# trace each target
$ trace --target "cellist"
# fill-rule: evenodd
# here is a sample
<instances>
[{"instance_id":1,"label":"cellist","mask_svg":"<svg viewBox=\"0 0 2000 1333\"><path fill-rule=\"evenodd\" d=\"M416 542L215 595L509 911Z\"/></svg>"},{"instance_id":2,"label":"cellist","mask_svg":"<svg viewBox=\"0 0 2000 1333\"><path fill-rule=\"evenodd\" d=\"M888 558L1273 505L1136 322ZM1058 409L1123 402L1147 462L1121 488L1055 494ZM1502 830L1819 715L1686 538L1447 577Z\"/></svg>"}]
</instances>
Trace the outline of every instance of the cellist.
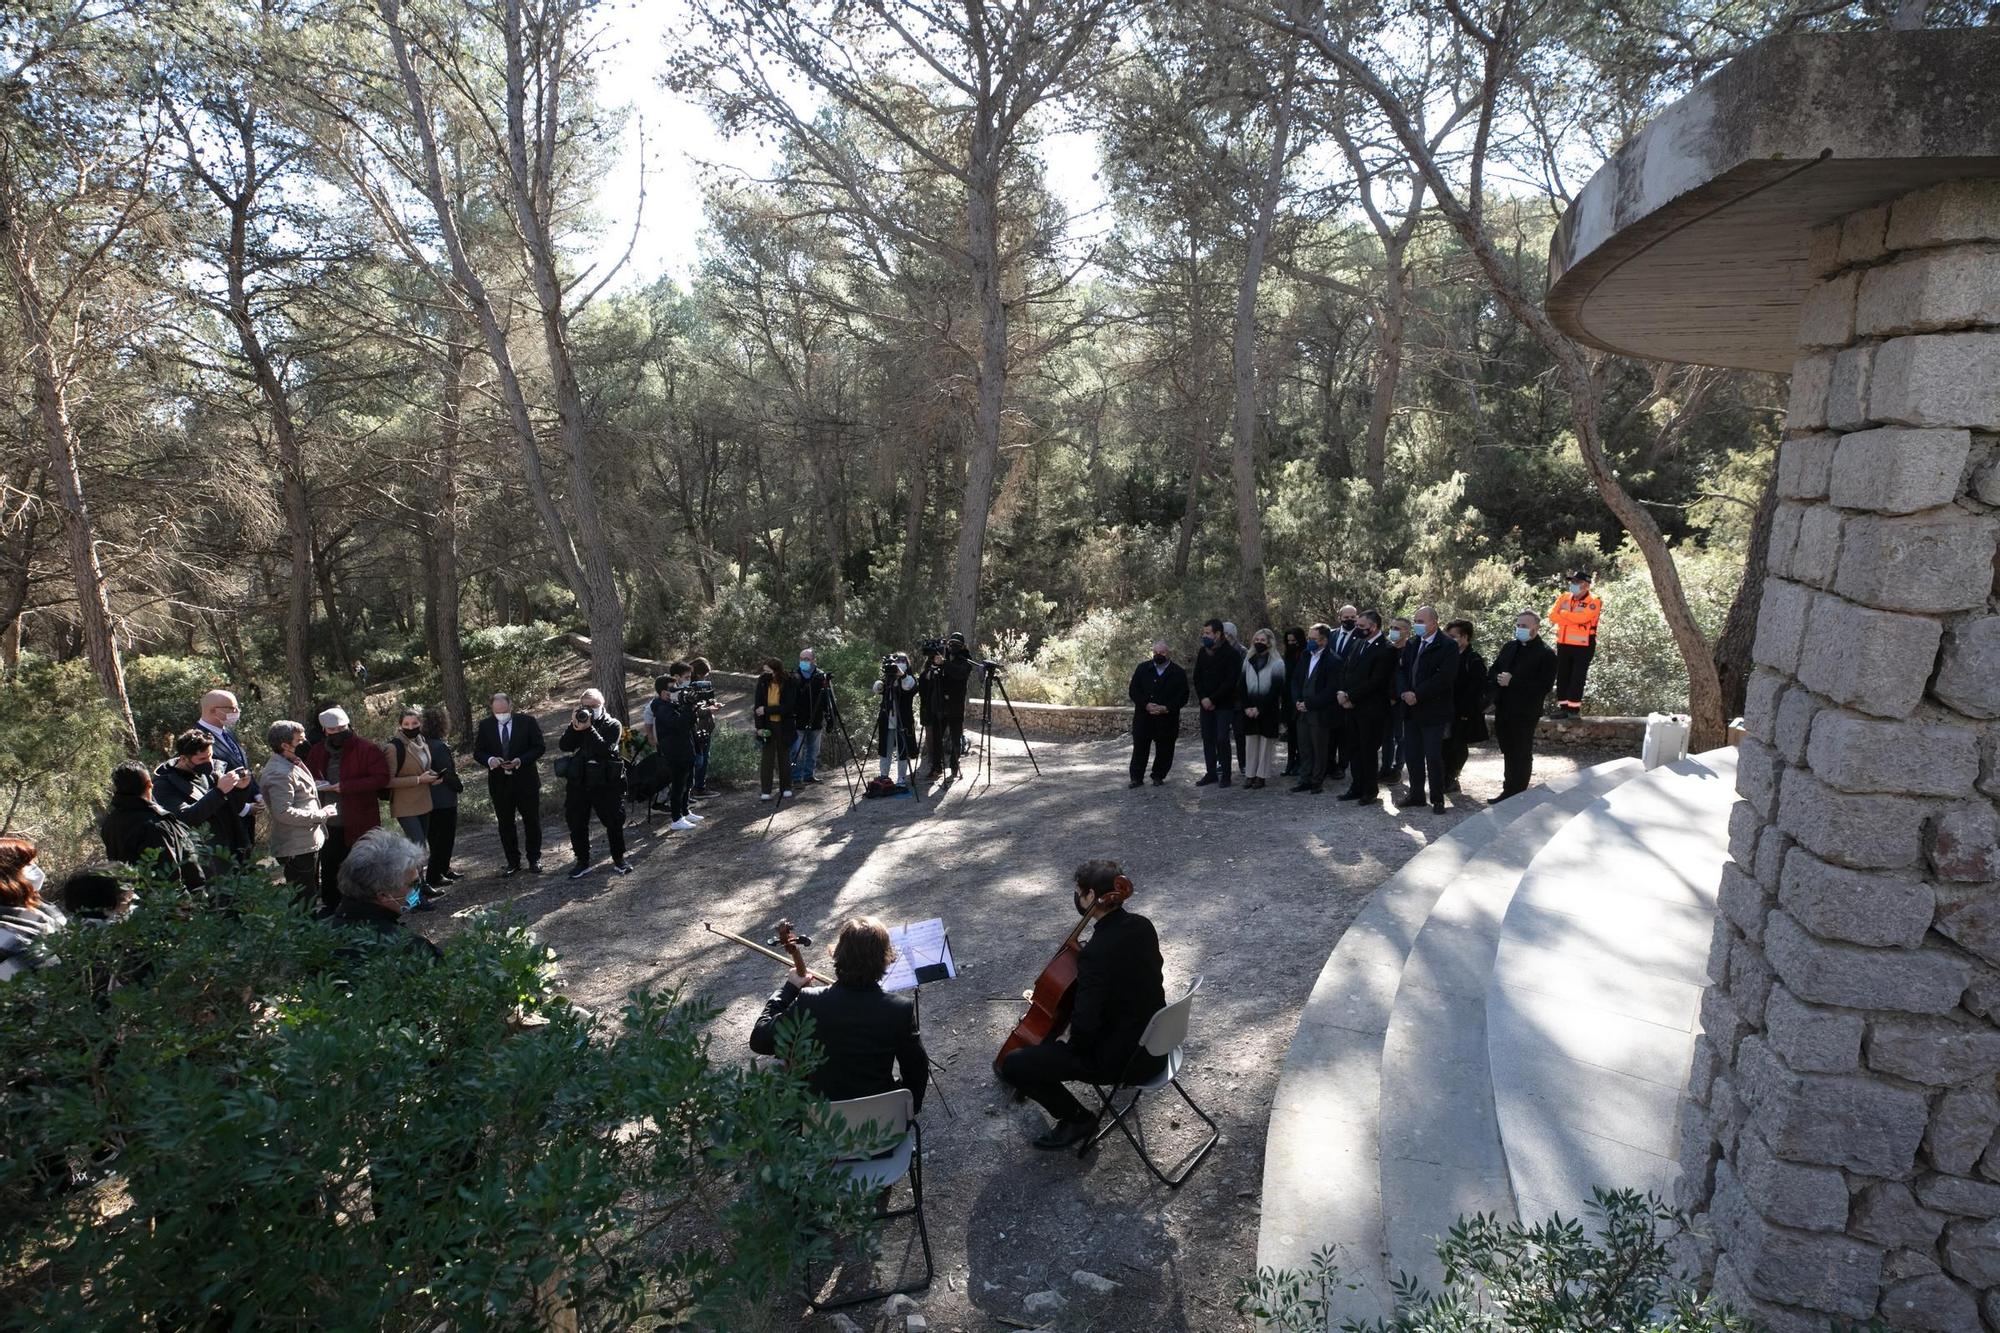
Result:
<instances>
[{"instance_id":1,"label":"cellist","mask_svg":"<svg viewBox=\"0 0 2000 1333\"><path fill-rule=\"evenodd\" d=\"M754 1027L749 1042L754 1053L775 1054L778 1022L795 1008L811 1017L810 1034L824 1050L825 1060L808 1076L811 1089L832 1101L849 1100L907 1087L912 1093L913 1112L922 1106L930 1065L918 1028L914 1004L907 995L885 993L879 984L896 955L886 927L875 918L851 918L842 924L831 952L835 976L832 985L814 986L814 978L793 946L794 968L779 991L770 998Z\"/></svg>"},{"instance_id":2,"label":"cellist","mask_svg":"<svg viewBox=\"0 0 2000 1333\"><path fill-rule=\"evenodd\" d=\"M1075 870L1073 902L1079 914L1092 919L1091 933L1079 952L1067 1040L1055 1031L1043 1043L1014 1050L1001 1061L1000 1077L1051 1114L1057 1122L1033 1143L1036 1148L1058 1150L1077 1146L1093 1133L1098 1119L1064 1086L1067 1081L1085 1081L1103 1086L1141 1080L1157 1073L1164 1061L1141 1050L1138 1042L1152 1016L1164 1006L1163 963L1155 928L1148 918L1125 910L1122 904L1129 887L1116 863L1101 859L1084 862Z\"/></svg>"}]
</instances>

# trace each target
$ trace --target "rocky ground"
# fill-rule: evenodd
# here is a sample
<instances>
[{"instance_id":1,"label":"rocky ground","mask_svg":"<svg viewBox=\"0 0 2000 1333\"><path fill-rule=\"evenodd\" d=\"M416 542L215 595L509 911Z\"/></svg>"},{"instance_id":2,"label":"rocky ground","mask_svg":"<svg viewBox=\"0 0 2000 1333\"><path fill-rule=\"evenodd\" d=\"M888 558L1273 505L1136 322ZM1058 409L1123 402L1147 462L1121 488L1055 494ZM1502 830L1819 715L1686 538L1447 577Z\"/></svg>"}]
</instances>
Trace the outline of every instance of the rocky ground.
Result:
<instances>
[{"instance_id":1,"label":"rocky ground","mask_svg":"<svg viewBox=\"0 0 2000 1333\"><path fill-rule=\"evenodd\" d=\"M850 802L838 772L776 812L750 790L712 799L697 832L630 829L636 875L567 881L566 835L551 822L546 878L500 880L491 827L464 836L453 913L503 904L558 951L568 992L583 1006L613 1010L630 988L682 986L725 1007L714 1024L719 1049L742 1048L761 1004L782 979L778 966L704 932L704 921L762 940L782 916L824 941L847 915L946 920L960 976L923 989L921 1022L939 1071L924 1109L926 1199L937 1278L907 1311L868 1306L847 1313L853 1327L902 1329L911 1310L936 1331L1029 1328L1198 1332L1247 1326L1232 1308L1237 1283L1254 1269L1264 1125L1297 1013L1334 943L1377 884L1499 787L1498 752L1476 751L1452 812L1398 814L1388 804L1364 809L1285 789L1196 788L1200 745L1184 743L1168 786L1127 790L1125 743L1035 744L1038 777L1018 741L996 744L991 784L964 782L911 799ZM1221 1128L1221 1143L1181 1191L1161 1188L1116 1135L1086 1161L1029 1147L1045 1120L1034 1105L1014 1102L991 1073L992 1057L1023 1009L1019 998L1074 922L1068 882L1074 864L1097 855L1118 858L1138 886L1131 908L1152 918L1162 939L1170 997L1203 976L1182 1081ZM1146 1108L1155 1148L1171 1159L1201 1128L1170 1095ZM1546 755L1538 773L1567 771L1600 755ZM441 939L459 926L442 913L416 922ZM801 1312L800 1328L847 1329L850 1325ZM901 1234L884 1237L891 1260L906 1254Z\"/></svg>"}]
</instances>

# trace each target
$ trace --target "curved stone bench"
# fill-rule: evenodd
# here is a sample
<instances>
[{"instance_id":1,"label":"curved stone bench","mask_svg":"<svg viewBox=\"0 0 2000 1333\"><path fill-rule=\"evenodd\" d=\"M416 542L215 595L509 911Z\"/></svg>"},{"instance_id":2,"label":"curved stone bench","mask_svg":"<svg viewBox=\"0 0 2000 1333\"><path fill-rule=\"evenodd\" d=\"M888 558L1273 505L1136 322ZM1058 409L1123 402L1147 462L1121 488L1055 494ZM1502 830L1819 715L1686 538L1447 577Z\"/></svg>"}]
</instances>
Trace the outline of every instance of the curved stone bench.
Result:
<instances>
[{"instance_id":1,"label":"curved stone bench","mask_svg":"<svg viewBox=\"0 0 2000 1333\"><path fill-rule=\"evenodd\" d=\"M1362 1283L1361 1291L1336 1291L1336 1318L1372 1319L1387 1313L1389 1290L1381 1174L1381 1084L1384 1041L1407 958L1433 908L1472 859L1504 830L1607 768L1629 773L1637 761L1623 760L1550 782L1463 820L1415 856L1383 884L1335 945L1301 1013L1272 1106L1266 1141L1258 1257L1259 1267L1302 1269L1320 1247L1334 1245L1345 1279Z\"/></svg>"},{"instance_id":2,"label":"curved stone bench","mask_svg":"<svg viewBox=\"0 0 2000 1333\"><path fill-rule=\"evenodd\" d=\"M1670 1199L1677 1162L1678 1109L1693 1053L1735 784L1736 750L1725 748L1657 769L1594 800L1533 858L1507 911L1484 1003L1493 1096L1511 1189L1525 1219L1582 1216L1593 1186L1653 1189Z\"/></svg>"}]
</instances>

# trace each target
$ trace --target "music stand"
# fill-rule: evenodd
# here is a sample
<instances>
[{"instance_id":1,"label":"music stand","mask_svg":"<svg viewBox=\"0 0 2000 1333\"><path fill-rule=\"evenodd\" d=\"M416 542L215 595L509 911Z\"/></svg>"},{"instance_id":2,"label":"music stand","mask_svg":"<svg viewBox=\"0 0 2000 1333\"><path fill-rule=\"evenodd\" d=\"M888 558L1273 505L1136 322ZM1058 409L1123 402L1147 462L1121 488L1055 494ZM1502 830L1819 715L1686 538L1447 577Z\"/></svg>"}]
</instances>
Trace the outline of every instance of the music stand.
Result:
<instances>
[{"instance_id":1,"label":"music stand","mask_svg":"<svg viewBox=\"0 0 2000 1333\"><path fill-rule=\"evenodd\" d=\"M889 927L889 937L898 957L885 974L881 984L885 992L911 990L918 1030L921 1030L921 994L923 985L956 978L957 972L947 929L941 918L930 919ZM942 1075L946 1069L934 1057L928 1061L936 1077L937 1095L949 1118L956 1118L943 1089Z\"/></svg>"}]
</instances>

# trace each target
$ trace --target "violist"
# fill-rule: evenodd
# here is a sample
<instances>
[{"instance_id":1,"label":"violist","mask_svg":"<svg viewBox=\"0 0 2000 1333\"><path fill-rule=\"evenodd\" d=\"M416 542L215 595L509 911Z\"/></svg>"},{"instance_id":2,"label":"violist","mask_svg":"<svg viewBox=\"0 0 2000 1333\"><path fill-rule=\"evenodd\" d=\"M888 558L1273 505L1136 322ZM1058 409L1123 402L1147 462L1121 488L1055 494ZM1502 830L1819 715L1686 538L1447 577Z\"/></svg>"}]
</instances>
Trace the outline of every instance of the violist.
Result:
<instances>
[{"instance_id":1,"label":"violist","mask_svg":"<svg viewBox=\"0 0 2000 1333\"><path fill-rule=\"evenodd\" d=\"M914 1003L909 995L884 993L880 982L896 956L886 925L873 917L851 918L842 924L831 951L835 977L833 984L820 987L794 947L793 969L781 989L770 998L754 1027L749 1042L754 1053L775 1054L777 1023L795 1008L811 1017L810 1031L824 1051L824 1060L808 1077L812 1090L833 1101L849 1100L907 1087L912 1093L913 1112L922 1107L930 1065L919 1031Z\"/></svg>"}]
</instances>

